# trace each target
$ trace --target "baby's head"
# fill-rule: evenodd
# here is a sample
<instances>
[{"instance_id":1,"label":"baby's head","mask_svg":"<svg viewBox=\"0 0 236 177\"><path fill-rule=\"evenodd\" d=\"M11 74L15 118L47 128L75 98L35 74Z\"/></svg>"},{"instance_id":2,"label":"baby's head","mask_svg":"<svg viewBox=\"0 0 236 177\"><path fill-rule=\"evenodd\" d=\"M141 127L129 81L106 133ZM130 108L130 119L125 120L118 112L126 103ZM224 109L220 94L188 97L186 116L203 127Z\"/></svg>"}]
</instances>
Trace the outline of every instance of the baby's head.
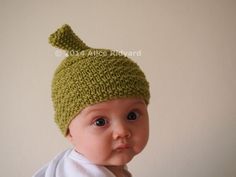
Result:
<instances>
[{"instance_id":1,"label":"baby's head","mask_svg":"<svg viewBox=\"0 0 236 177\"><path fill-rule=\"evenodd\" d=\"M69 56L63 60L55 72L52 84L52 96L55 112L55 121L59 127L64 136L68 138L78 152L82 154L92 162L99 165L123 165L127 163L137 154L143 150L148 140L148 133L149 131L147 106L150 98L149 85L144 74L138 65L130 59L119 53L106 49L98 49L90 48L85 44L76 36L68 25L64 25L50 36L49 40L52 45L62 49L66 50Z\"/></svg>"}]
</instances>

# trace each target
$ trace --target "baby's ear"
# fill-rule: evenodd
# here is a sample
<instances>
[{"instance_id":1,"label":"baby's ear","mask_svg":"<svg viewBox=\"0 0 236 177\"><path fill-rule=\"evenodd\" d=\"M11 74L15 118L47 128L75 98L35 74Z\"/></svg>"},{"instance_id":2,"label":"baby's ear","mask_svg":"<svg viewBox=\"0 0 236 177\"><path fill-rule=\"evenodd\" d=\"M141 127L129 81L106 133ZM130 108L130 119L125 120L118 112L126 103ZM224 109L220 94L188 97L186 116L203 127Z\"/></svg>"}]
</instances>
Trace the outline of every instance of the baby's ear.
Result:
<instances>
[{"instance_id":1,"label":"baby's ear","mask_svg":"<svg viewBox=\"0 0 236 177\"><path fill-rule=\"evenodd\" d=\"M66 136L67 140L72 143L73 141L72 135L71 134L69 130Z\"/></svg>"}]
</instances>

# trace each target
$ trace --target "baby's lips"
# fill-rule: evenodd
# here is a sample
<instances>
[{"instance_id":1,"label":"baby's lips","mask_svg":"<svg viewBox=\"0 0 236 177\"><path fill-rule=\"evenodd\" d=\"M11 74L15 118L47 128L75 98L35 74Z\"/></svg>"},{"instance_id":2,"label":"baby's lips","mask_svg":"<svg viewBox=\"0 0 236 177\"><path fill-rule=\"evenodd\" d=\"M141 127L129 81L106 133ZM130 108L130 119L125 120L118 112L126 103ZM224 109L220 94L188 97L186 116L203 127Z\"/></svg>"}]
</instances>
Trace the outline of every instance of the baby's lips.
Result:
<instances>
[{"instance_id":1,"label":"baby's lips","mask_svg":"<svg viewBox=\"0 0 236 177\"><path fill-rule=\"evenodd\" d=\"M119 145L114 149L119 150L123 150L131 148L130 147L130 145L128 144L121 144Z\"/></svg>"}]
</instances>

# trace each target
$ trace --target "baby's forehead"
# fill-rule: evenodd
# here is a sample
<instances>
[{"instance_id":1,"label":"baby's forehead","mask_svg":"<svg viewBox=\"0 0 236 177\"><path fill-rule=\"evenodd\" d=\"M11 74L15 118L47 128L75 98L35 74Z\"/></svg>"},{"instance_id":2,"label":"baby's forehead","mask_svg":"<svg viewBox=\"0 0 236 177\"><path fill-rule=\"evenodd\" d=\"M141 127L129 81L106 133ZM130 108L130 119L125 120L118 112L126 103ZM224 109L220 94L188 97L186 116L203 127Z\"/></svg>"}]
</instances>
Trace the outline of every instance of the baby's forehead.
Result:
<instances>
[{"instance_id":1,"label":"baby's forehead","mask_svg":"<svg viewBox=\"0 0 236 177\"><path fill-rule=\"evenodd\" d=\"M143 99L135 98L121 98L119 99L115 99L102 102L91 105L88 106L81 111L81 112L85 113L92 112L97 110L110 111L114 108L115 109L127 108L138 105L142 106L146 106L145 101Z\"/></svg>"}]
</instances>

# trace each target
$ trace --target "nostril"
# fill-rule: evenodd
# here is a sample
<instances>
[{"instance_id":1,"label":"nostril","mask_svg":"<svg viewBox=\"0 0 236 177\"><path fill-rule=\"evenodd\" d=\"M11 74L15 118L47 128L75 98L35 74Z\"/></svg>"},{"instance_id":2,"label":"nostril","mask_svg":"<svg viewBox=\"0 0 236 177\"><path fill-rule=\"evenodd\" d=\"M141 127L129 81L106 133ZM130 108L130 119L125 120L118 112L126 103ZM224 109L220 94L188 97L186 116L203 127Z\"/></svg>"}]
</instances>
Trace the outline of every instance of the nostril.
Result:
<instances>
[{"instance_id":1,"label":"nostril","mask_svg":"<svg viewBox=\"0 0 236 177\"><path fill-rule=\"evenodd\" d=\"M131 132L128 128L124 127L120 127L116 129L115 129L113 133L113 135L114 139L121 138L130 138L131 136Z\"/></svg>"}]
</instances>

